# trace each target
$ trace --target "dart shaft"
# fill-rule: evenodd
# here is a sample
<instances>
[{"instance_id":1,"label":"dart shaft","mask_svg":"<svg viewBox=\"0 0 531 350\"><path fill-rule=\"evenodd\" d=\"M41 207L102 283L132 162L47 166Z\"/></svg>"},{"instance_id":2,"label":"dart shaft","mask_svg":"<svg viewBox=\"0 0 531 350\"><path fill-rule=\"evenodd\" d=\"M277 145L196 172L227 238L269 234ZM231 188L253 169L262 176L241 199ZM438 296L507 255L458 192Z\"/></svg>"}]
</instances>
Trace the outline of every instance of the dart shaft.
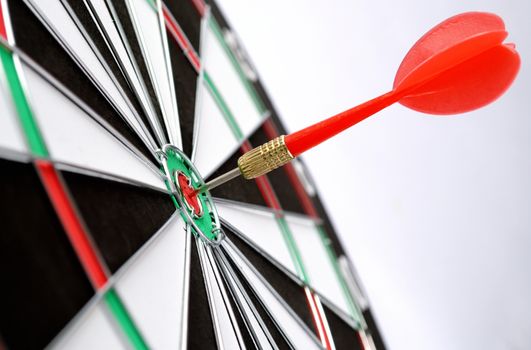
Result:
<instances>
[{"instance_id":1,"label":"dart shaft","mask_svg":"<svg viewBox=\"0 0 531 350\"><path fill-rule=\"evenodd\" d=\"M247 179L252 179L265 174L287 163L294 158L288 150L284 141L284 134L266 143L247 152L238 159L238 167L215 178L195 191L199 194L215 188L241 175Z\"/></svg>"},{"instance_id":2,"label":"dart shaft","mask_svg":"<svg viewBox=\"0 0 531 350\"><path fill-rule=\"evenodd\" d=\"M282 135L247 152L238 159L238 168L245 179L252 179L265 174L279 167L284 165L305 151L315 146L386 107L400 99L407 92L394 90L358 106L287 136Z\"/></svg>"},{"instance_id":3,"label":"dart shaft","mask_svg":"<svg viewBox=\"0 0 531 350\"><path fill-rule=\"evenodd\" d=\"M301 130L286 136L285 141L287 147L293 156L295 157L323 142L381 110L397 101L404 96L403 91L396 91L394 90L389 92L355 107L312 125Z\"/></svg>"},{"instance_id":4,"label":"dart shaft","mask_svg":"<svg viewBox=\"0 0 531 350\"><path fill-rule=\"evenodd\" d=\"M265 174L287 163L297 156L327 140L392 104L399 101L407 107L432 114L455 114L479 108L492 101L507 89L514 79L520 66L520 59L512 44L501 44L507 34L501 19L495 15L471 12L453 17L441 23L420 39L405 57L396 75L393 90L348 110L286 136L280 136L247 152L238 159L238 168L208 183L205 188L217 186L235 177L240 173L248 180ZM491 80L493 71L498 72Z\"/></svg>"},{"instance_id":5,"label":"dart shaft","mask_svg":"<svg viewBox=\"0 0 531 350\"><path fill-rule=\"evenodd\" d=\"M213 189L237 177L241 174L239 168L236 168L219 176L215 178L199 188L196 192L199 194Z\"/></svg>"}]
</instances>

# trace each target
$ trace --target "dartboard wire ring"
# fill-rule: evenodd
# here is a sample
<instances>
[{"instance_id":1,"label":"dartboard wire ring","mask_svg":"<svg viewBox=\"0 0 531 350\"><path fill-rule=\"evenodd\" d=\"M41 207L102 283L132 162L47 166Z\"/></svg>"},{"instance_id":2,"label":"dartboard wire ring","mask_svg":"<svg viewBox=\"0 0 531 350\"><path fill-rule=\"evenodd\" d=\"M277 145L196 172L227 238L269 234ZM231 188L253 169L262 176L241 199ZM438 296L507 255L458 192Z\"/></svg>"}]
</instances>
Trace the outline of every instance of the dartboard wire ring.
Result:
<instances>
[{"instance_id":1,"label":"dartboard wire ring","mask_svg":"<svg viewBox=\"0 0 531 350\"><path fill-rule=\"evenodd\" d=\"M207 9L208 10L208 9ZM208 12L208 11L207 11Z\"/></svg>"},{"instance_id":2,"label":"dartboard wire ring","mask_svg":"<svg viewBox=\"0 0 531 350\"><path fill-rule=\"evenodd\" d=\"M10 44L9 42L0 37L0 45L12 53L15 58L22 62L39 75L68 99L71 101L107 132L110 134L130 152L142 163L162 179L165 178L163 173L144 155L122 135L117 131L106 121L102 118L83 101L37 63L21 49L15 45ZM61 161L55 161L49 156L37 156L36 158L47 160L54 162L61 163ZM155 158L157 158L159 153L149 148ZM28 89L22 81L24 90ZM93 171L98 172L98 170Z\"/></svg>"},{"instance_id":3,"label":"dartboard wire ring","mask_svg":"<svg viewBox=\"0 0 531 350\"><path fill-rule=\"evenodd\" d=\"M167 153L169 151L175 152L182 159L186 161L186 166L190 168L193 174L197 176L196 180L198 181L200 185L204 185L205 183L202 177L199 176L199 171L192 162L188 160L186 156L181 150L174 146L169 144L162 146L162 150L158 151L159 160L164 170L165 176L165 180L171 193L172 193L179 204L178 210L185 216L185 220L193 229L193 231L200 235L201 239L207 243L214 246L219 245L225 236L220 224L218 213L209 191L206 192L206 203L208 207L206 211L214 224L211 233L217 239L211 240L194 221L194 215L193 208L191 212L185 209L190 206L183 199L183 194L179 186L176 185L173 179L177 179L176 175L177 169L172 175L167 163L168 158ZM189 177L188 181L192 181Z\"/></svg>"}]
</instances>

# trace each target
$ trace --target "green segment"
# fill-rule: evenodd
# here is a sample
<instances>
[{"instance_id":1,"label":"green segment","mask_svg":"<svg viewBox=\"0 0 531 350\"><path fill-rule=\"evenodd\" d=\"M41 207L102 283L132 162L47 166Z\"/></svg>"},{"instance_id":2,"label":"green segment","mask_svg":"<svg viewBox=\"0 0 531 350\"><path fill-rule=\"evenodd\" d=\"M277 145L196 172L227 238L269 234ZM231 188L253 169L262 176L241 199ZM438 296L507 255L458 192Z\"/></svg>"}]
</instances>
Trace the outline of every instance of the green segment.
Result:
<instances>
[{"instance_id":1,"label":"green segment","mask_svg":"<svg viewBox=\"0 0 531 350\"><path fill-rule=\"evenodd\" d=\"M226 43L219 25L214 17L210 17L209 26L217 38L229 58L239 77L248 92L256 107L261 114L265 113L268 110L252 84L247 78L238 61L231 49ZM341 272L335 253L332 248L330 240L321 225L317 225L318 232L334 270L343 292L352 315L359 325L362 318L362 314L349 290ZM277 221L289 250L293 262L299 275L305 283L310 284L309 277L305 270L303 260L295 241L285 220L283 217L278 217ZM219 93L217 93L221 109L229 115L227 119L232 128L238 130L238 127L235 121ZM214 85L208 77L208 82L213 90L217 92ZM206 71L205 73L205 79L207 79Z\"/></svg>"},{"instance_id":2,"label":"green segment","mask_svg":"<svg viewBox=\"0 0 531 350\"><path fill-rule=\"evenodd\" d=\"M194 188L199 188L202 184L198 174L195 174L191 168L185 164L188 162L170 148L166 151L168 169L171 175L173 183L177 183L174 175L176 171L180 171L190 178ZM205 212L200 218L193 218L194 222L202 232L208 238L212 240L216 240L216 235L213 233L214 225L210 216L206 209L209 208L208 201L208 193L201 193L198 197L205 211ZM181 209L173 194L172 199L175 205L179 209ZM186 222L187 218L181 210L181 215ZM187 210L186 208L182 208L182 210ZM195 231L194 234L198 234Z\"/></svg>"},{"instance_id":3,"label":"green segment","mask_svg":"<svg viewBox=\"0 0 531 350\"><path fill-rule=\"evenodd\" d=\"M247 78L238 61L231 49L226 43L219 25L214 17L210 17L209 26L217 38L229 58L239 77L248 92L258 111L262 114L268 110L252 84ZM340 269L335 253L332 248L330 240L321 225L317 225L318 232L334 270L343 292L352 315L359 325L362 318L361 312L349 290ZM278 217L277 221L289 250L293 262L299 275L305 283L310 284L309 277L305 270L301 254L285 220L283 217ZM238 130L238 126L220 95L221 94L217 93L221 110L226 110L230 117L228 121L232 128ZM209 78L208 81L214 91L217 91ZM205 79L207 79L206 71L205 73Z\"/></svg>"},{"instance_id":4,"label":"green segment","mask_svg":"<svg viewBox=\"0 0 531 350\"><path fill-rule=\"evenodd\" d=\"M243 141L244 136L233 115L221 94L213 82L209 74L205 70L204 75L204 80L217 105L220 109L227 123L238 141Z\"/></svg>"},{"instance_id":5,"label":"green segment","mask_svg":"<svg viewBox=\"0 0 531 350\"><path fill-rule=\"evenodd\" d=\"M221 29L214 17L210 17L209 21L209 25L230 60L240 79L250 96L260 114L266 113L267 109L251 83L247 78L234 54L230 48L226 43L222 34ZM276 219L278 224L299 277L307 284L310 283L308 274L305 269L302 257L284 216L278 216ZM214 98L230 127L239 141L243 140L243 134L221 95L215 86L207 72L204 72L204 79L212 93Z\"/></svg>"},{"instance_id":6,"label":"green segment","mask_svg":"<svg viewBox=\"0 0 531 350\"><path fill-rule=\"evenodd\" d=\"M49 154L32 113L16 69L14 59L11 52L4 47L0 47L0 56L6 76L18 115L30 149L34 155L42 157L47 157Z\"/></svg>"},{"instance_id":7,"label":"green segment","mask_svg":"<svg viewBox=\"0 0 531 350\"><path fill-rule=\"evenodd\" d=\"M149 348L143 339L136 326L133 322L128 313L125 307L118 296L115 290L111 289L105 294L104 299L107 305L112 312L115 318L118 322L120 326L135 349L149 349Z\"/></svg>"},{"instance_id":8,"label":"green segment","mask_svg":"<svg viewBox=\"0 0 531 350\"><path fill-rule=\"evenodd\" d=\"M278 216L276 219L278 224L280 228L289 251L291 257L296 269L299 276L306 284L310 283L309 277L305 269L302 257L293 236L285 219L283 216Z\"/></svg>"},{"instance_id":9,"label":"green segment","mask_svg":"<svg viewBox=\"0 0 531 350\"><path fill-rule=\"evenodd\" d=\"M330 241L322 225L316 225L317 230L321 240L324 246L328 256L344 295L351 313L351 314L359 326L363 317L361 312L353 297L341 272L337 258Z\"/></svg>"},{"instance_id":10,"label":"green segment","mask_svg":"<svg viewBox=\"0 0 531 350\"><path fill-rule=\"evenodd\" d=\"M209 25L215 35L229 58L239 77L261 115L268 111L263 102L257 93L252 83L248 80L237 59L234 54L230 48L226 43L224 38L220 26L212 15L209 19Z\"/></svg>"},{"instance_id":11,"label":"green segment","mask_svg":"<svg viewBox=\"0 0 531 350\"><path fill-rule=\"evenodd\" d=\"M146 0L150 6L151 6L154 11L157 11L157 7L155 1L156 0Z\"/></svg>"},{"instance_id":12,"label":"green segment","mask_svg":"<svg viewBox=\"0 0 531 350\"><path fill-rule=\"evenodd\" d=\"M9 86L21 124L31 151L34 155L46 158L49 154L45 144L44 140L36 122L25 94L15 66L15 62L12 53L3 47L0 47L0 56L6 75ZM105 296L106 303L136 349L147 349L147 346L127 313L123 305L114 291L110 290Z\"/></svg>"}]
</instances>

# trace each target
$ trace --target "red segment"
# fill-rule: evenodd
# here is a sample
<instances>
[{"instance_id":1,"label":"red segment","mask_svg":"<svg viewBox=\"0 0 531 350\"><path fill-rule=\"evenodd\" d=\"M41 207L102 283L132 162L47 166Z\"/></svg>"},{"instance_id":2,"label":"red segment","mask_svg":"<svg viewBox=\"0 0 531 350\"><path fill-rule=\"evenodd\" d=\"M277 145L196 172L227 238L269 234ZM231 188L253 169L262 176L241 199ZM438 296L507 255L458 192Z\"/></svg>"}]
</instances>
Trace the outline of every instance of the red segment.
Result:
<instances>
[{"instance_id":1,"label":"red segment","mask_svg":"<svg viewBox=\"0 0 531 350\"><path fill-rule=\"evenodd\" d=\"M163 3L163 13L166 25L168 31L174 39L184 52L196 71L199 72L201 65L200 61L198 57L186 36L177 22L173 16Z\"/></svg>"},{"instance_id":2,"label":"red segment","mask_svg":"<svg viewBox=\"0 0 531 350\"><path fill-rule=\"evenodd\" d=\"M295 191L297 196L301 203L306 214L311 217L316 218L320 218L310 197L307 193L298 176L295 169L290 162L282 167L287 173L290 182ZM325 342L327 349L331 349L331 346L329 336L324 325L323 316L318 309L314 314L312 311L314 324L317 330L320 325L323 331L324 336L321 340ZM263 125L264 130L268 138L272 139L280 135L278 131L271 119L267 119ZM307 295L307 300L310 310L312 310L311 299L312 298L316 304L316 302L314 294ZM364 348L363 342L361 338L360 332L356 332L361 345Z\"/></svg>"},{"instance_id":3,"label":"red segment","mask_svg":"<svg viewBox=\"0 0 531 350\"><path fill-rule=\"evenodd\" d=\"M203 17L205 13L206 6L204 1L202 0L191 0L199 14Z\"/></svg>"},{"instance_id":4,"label":"red segment","mask_svg":"<svg viewBox=\"0 0 531 350\"><path fill-rule=\"evenodd\" d=\"M7 40L7 35L5 26L3 13L2 2L0 2L0 37L1 35L4 40Z\"/></svg>"},{"instance_id":5,"label":"red segment","mask_svg":"<svg viewBox=\"0 0 531 350\"><path fill-rule=\"evenodd\" d=\"M266 175L254 179L268 207L280 211L282 210L280 203ZM326 345L327 350L331 350L330 342L319 311L315 306L315 301L312 294L306 286L305 289L308 305L308 306L313 316L314 324L320 335L324 337L322 340ZM252 146L248 140L241 144L241 152L244 153L252 149ZM270 131L275 131L274 126L270 124ZM298 184L303 192L304 190L299 182ZM267 120L266 124L271 121ZM308 201L309 198L305 197Z\"/></svg>"},{"instance_id":6,"label":"red segment","mask_svg":"<svg viewBox=\"0 0 531 350\"><path fill-rule=\"evenodd\" d=\"M312 312L312 319L315 327L318 332L321 341L327 350L333 350L325 327L322 318L320 311L316 304L315 295L308 287L303 287L307 298L308 307Z\"/></svg>"},{"instance_id":7,"label":"red segment","mask_svg":"<svg viewBox=\"0 0 531 350\"><path fill-rule=\"evenodd\" d=\"M304 210L307 215L313 218L320 218L311 200L306 191L301 183L294 167L290 162L284 166L285 170L298 198L299 199Z\"/></svg>"},{"instance_id":8,"label":"red segment","mask_svg":"<svg viewBox=\"0 0 531 350\"><path fill-rule=\"evenodd\" d=\"M255 179L255 180L264 199L269 207L278 211L282 210L277 198L267 177L265 176L261 176Z\"/></svg>"},{"instance_id":9,"label":"red segment","mask_svg":"<svg viewBox=\"0 0 531 350\"><path fill-rule=\"evenodd\" d=\"M255 181L267 205L271 208L280 211L282 209L274 191L266 175L255 178ZM245 141L241 146L242 154L252 149L252 147L249 141Z\"/></svg>"},{"instance_id":10,"label":"red segment","mask_svg":"<svg viewBox=\"0 0 531 350\"><path fill-rule=\"evenodd\" d=\"M198 215L202 213L202 207L198 197L198 194L195 188L190 185L190 180L187 176L182 173L178 173L177 177L177 181L180 188L184 200L190 208L193 208L195 214Z\"/></svg>"},{"instance_id":11,"label":"red segment","mask_svg":"<svg viewBox=\"0 0 531 350\"><path fill-rule=\"evenodd\" d=\"M195 70L199 72L201 67L201 63L200 60L195 52L196 51L188 51L187 53L187 57L188 57L195 69Z\"/></svg>"},{"instance_id":12,"label":"red segment","mask_svg":"<svg viewBox=\"0 0 531 350\"><path fill-rule=\"evenodd\" d=\"M326 349L329 350L333 349L332 348L332 345L331 347L329 336L326 330L326 328L323 321L323 315L321 315L321 312L316 312L318 319L318 321L323 331L323 339L326 345ZM317 303L317 301L315 299L315 295L316 294L312 293L312 297L315 303Z\"/></svg>"},{"instance_id":13,"label":"red segment","mask_svg":"<svg viewBox=\"0 0 531 350\"><path fill-rule=\"evenodd\" d=\"M284 165L283 167L296 194L304 210L307 215L314 218L318 218L319 216L313 204L311 199L308 195L298 176L294 167L291 163ZM279 134L276 128L271 119L267 119L263 125L264 130L268 138L273 139L280 135Z\"/></svg>"},{"instance_id":14,"label":"red segment","mask_svg":"<svg viewBox=\"0 0 531 350\"><path fill-rule=\"evenodd\" d=\"M83 226L60 178L52 164L49 162L41 160L36 160L35 165L43 183L68 237L80 261L93 285L98 289L102 288L107 282L107 276L99 257L94 248Z\"/></svg>"},{"instance_id":15,"label":"red segment","mask_svg":"<svg viewBox=\"0 0 531 350\"><path fill-rule=\"evenodd\" d=\"M172 15L169 12L165 6L163 9L163 13L166 25L167 28L174 37L174 38L178 44L183 50L187 49L187 41L181 29L180 28L173 19Z\"/></svg>"}]
</instances>

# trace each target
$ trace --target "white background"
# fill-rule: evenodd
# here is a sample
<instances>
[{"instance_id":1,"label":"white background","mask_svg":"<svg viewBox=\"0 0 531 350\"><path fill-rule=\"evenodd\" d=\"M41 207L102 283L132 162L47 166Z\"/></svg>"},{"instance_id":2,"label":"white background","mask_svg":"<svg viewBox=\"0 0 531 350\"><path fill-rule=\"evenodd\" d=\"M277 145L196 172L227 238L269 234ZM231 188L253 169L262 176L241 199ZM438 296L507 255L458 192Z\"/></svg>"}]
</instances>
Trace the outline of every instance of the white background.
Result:
<instances>
[{"instance_id":1,"label":"white background","mask_svg":"<svg viewBox=\"0 0 531 350\"><path fill-rule=\"evenodd\" d=\"M480 111L452 117L426 116L395 105L308 153L305 158L327 207L361 276L387 344L392 349L531 349L531 95L531 2L522 0L456 1L428 0L388 1L218 0L243 42L290 131L296 130L389 90L397 67L412 44L427 30L444 19L460 12L476 10L491 11L502 16L523 60L520 75L508 93L498 101Z\"/></svg>"}]
</instances>

